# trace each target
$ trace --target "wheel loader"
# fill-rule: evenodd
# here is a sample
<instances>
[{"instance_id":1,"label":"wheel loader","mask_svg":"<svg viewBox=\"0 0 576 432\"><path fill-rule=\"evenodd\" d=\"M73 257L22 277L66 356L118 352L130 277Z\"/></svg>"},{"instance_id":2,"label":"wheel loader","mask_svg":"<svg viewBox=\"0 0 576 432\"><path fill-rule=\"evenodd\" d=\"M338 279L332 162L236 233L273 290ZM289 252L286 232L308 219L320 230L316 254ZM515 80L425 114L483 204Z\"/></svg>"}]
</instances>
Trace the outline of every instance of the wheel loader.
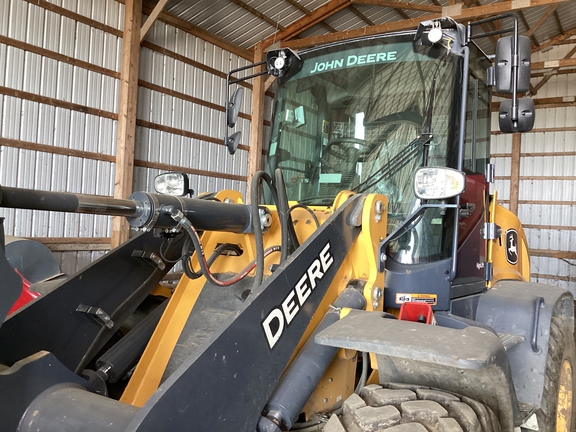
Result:
<instances>
[{"instance_id":1,"label":"wheel loader","mask_svg":"<svg viewBox=\"0 0 576 432\"><path fill-rule=\"evenodd\" d=\"M0 406L3 431L315 431L464 432L574 431L574 303L571 292L531 282L527 238L517 217L498 203L489 151L492 89L512 97L501 102L498 117L502 132L530 131L534 122L534 102L517 96L529 88L530 46L527 38L519 36L516 17L505 15L463 25L446 18L421 23L416 30L369 36L296 51L285 48L268 51L261 72L242 68L227 75L225 144L233 154L241 132L227 133L234 128L242 98L240 91L228 92L241 81L265 73L273 77L274 109L269 140L263 145L263 170L254 174L246 203L239 192L226 190L192 197L186 174L165 172L156 178L156 193L141 191L123 199L7 187L1 187L0 207L101 214L126 217L136 234L131 239L76 274L33 289L43 294L7 316L22 290L22 281L1 250L0 263L2 272L0 346ZM480 48L482 38L500 34L495 56L486 56ZM161 284L171 268L184 274L171 290ZM481 25L500 20L494 32L482 32Z\"/></svg>"}]
</instances>

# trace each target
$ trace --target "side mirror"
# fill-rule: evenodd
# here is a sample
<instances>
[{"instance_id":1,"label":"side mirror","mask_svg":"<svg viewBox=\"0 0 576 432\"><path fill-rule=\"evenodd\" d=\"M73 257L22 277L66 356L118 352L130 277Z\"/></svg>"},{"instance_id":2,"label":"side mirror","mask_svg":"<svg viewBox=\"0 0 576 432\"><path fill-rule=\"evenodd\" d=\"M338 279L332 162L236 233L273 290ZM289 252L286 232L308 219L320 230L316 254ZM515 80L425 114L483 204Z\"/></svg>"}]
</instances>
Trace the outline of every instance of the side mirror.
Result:
<instances>
[{"instance_id":1,"label":"side mirror","mask_svg":"<svg viewBox=\"0 0 576 432\"><path fill-rule=\"evenodd\" d=\"M501 37L497 42L495 64L495 78L496 90L501 93L513 94L514 64L514 36ZM530 82L531 60L531 54L530 39L525 36L518 36L518 40L517 89L517 93L523 93L529 91Z\"/></svg>"},{"instance_id":2,"label":"side mirror","mask_svg":"<svg viewBox=\"0 0 576 432\"><path fill-rule=\"evenodd\" d=\"M527 132L533 129L535 118L535 109L534 100L529 98L523 98L517 100L518 104L517 107L518 116L517 120L513 120L513 100L505 100L501 102L499 110L499 126L501 131L506 133L519 132Z\"/></svg>"},{"instance_id":3,"label":"side mirror","mask_svg":"<svg viewBox=\"0 0 576 432\"><path fill-rule=\"evenodd\" d=\"M241 103L242 103L244 90L243 87L238 87L233 94L230 100L228 101L226 109L227 117L227 124L229 128L233 128L235 125L239 115Z\"/></svg>"},{"instance_id":4,"label":"side mirror","mask_svg":"<svg viewBox=\"0 0 576 432\"><path fill-rule=\"evenodd\" d=\"M228 128L233 128L237 121L239 115L240 107L242 102L244 89L242 87L238 87L233 94L229 101L226 102L226 110L225 108L226 121ZM241 132L236 132L229 136L228 133L228 129L226 128L224 143L231 155L235 154L239 144L241 136ZM226 89L228 98L228 93L229 83Z\"/></svg>"},{"instance_id":5,"label":"side mirror","mask_svg":"<svg viewBox=\"0 0 576 432\"><path fill-rule=\"evenodd\" d=\"M226 141L225 144L228 150L231 155L234 155L236 150L237 150L241 137L241 131L238 131L231 135L232 136L226 137Z\"/></svg>"}]
</instances>

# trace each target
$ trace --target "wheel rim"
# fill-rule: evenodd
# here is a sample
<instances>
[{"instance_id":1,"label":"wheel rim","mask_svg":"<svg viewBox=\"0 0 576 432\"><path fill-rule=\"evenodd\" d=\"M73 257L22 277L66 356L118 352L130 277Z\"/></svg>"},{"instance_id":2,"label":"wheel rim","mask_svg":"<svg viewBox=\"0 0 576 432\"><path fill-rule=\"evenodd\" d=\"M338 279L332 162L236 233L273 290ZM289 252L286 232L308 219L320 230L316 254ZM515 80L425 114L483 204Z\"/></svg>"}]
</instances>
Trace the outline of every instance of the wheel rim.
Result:
<instances>
[{"instance_id":1,"label":"wheel rim","mask_svg":"<svg viewBox=\"0 0 576 432\"><path fill-rule=\"evenodd\" d=\"M556 418L556 432L564 432L569 431L572 418L572 397L573 389L572 370L572 366L569 361L564 360L562 364L560 375L558 391L558 398Z\"/></svg>"}]
</instances>

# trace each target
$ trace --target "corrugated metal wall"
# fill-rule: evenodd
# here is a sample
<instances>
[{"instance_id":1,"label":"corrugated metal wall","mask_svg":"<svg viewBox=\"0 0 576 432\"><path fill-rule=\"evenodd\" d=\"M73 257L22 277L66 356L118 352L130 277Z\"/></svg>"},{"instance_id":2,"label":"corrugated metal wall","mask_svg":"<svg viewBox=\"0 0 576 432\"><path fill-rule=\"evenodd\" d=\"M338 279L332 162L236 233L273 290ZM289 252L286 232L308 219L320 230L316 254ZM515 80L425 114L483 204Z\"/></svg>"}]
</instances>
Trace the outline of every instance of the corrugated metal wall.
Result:
<instances>
[{"instance_id":1,"label":"corrugated metal wall","mask_svg":"<svg viewBox=\"0 0 576 432\"><path fill-rule=\"evenodd\" d=\"M576 296L576 259L572 259L576 250L576 108L573 103L576 95L576 74L556 74L532 97L537 101L543 98L561 97L566 106L550 107L536 110L536 119L533 131L522 135L521 142L520 175L518 205L518 215L525 228L531 253L531 266L532 280L557 286L571 290ZM495 134L492 140L493 161L496 165L496 187L500 198L508 208L510 197L510 186L512 135ZM576 45L560 45L545 53L535 53L532 57L533 63L562 58ZM498 130L497 113L493 113L493 132ZM546 75L531 80L535 87Z\"/></svg>"},{"instance_id":2,"label":"corrugated metal wall","mask_svg":"<svg viewBox=\"0 0 576 432\"><path fill-rule=\"evenodd\" d=\"M116 0L97 0L86 2L67 0L35 0L33 4L24 0L2 0L0 7L0 185L113 196L120 64L124 5ZM152 179L158 172L181 167L192 171L191 184L196 192L211 191L230 188L245 192L248 154L247 144L231 157L222 144L224 131L224 75L230 69L249 63L184 31L157 21L144 42L141 53L134 190L152 190ZM61 244L56 253L64 272L73 273L102 254L111 233L109 217L0 209L0 216L6 217L5 228L8 235L39 238L56 237ZM249 115L243 114L236 127L243 130L242 144L249 143L250 127ZM246 91L242 112L249 112L251 93Z\"/></svg>"}]
</instances>

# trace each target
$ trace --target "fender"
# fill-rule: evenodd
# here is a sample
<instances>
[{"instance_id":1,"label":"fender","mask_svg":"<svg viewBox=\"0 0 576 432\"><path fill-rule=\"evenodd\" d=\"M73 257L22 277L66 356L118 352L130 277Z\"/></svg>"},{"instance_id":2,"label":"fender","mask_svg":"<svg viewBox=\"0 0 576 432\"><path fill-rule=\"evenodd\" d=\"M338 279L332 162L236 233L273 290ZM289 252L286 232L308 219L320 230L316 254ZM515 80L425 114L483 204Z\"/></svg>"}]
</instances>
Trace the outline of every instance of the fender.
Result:
<instances>
[{"instance_id":1,"label":"fender","mask_svg":"<svg viewBox=\"0 0 576 432\"><path fill-rule=\"evenodd\" d=\"M520 281L506 280L497 282L494 287L481 296L478 305L476 320L490 326L499 333L507 333L524 336L525 341L509 350L508 355L518 400L541 407L546 366L547 349L550 332L551 319L553 315L559 315L564 317L574 325L574 308L573 297L571 293L557 287L542 284Z\"/></svg>"}]
</instances>

